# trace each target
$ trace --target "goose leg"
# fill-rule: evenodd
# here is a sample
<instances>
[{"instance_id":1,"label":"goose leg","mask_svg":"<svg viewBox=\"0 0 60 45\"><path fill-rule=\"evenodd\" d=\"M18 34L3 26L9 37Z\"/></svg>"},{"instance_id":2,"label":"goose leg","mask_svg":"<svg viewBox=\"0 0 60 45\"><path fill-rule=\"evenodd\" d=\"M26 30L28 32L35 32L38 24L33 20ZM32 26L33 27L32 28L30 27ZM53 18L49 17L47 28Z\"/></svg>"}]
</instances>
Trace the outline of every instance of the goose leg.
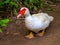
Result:
<instances>
[{"instance_id":1,"label":"goose leg","mask_svg":"<svg viewBox=\"0 0 60 45\"><path fill-rule=\"evenodd\" d=\"M31 39L34 38L33 32L30 32L29 34L24 37Z\"/></svg>"},{"instance_id":2,"label":"goose leg","mask_svg":"<svg viewBox=\"0 0 60 45\"><path fill-rule=\"evenodd\" d=\"M40 31L37 35L41 37L44 35L45 31L45 28L44 31L43 29L41 33Z\"/></svg>"}]
</instances>

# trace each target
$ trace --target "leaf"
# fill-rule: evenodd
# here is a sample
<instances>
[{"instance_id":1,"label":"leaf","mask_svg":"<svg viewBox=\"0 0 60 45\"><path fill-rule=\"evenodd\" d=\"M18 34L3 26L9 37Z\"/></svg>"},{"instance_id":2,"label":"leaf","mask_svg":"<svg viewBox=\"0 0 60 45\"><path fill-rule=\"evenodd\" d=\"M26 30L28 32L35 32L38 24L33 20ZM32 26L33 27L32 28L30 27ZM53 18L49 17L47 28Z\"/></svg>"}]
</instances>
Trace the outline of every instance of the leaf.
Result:
<instances>
[{"instance_id":1,"label":"leaf","mask_svg":"<svg viewBox=\"0 0 60 45\"><path fill-rule=\"evenodd\" d=\"M43 3L41 3L40 6L41 10L43 7Z\"/></svg>"},{"instance_id":2,"label":"leaf","mask_svg":"<svg viewBox=\"0 0 60 45\"><path fill-rule=\"evenodd\" d=\"M10 4L11 5L16 7L17 9L18 5L18 4L14 2L11 1Z\"/></svg>"},{"instance_id":3,"label":"leaf","mask_svg":"<svg viewBox=\"0 0 60 45\"><path fill-rule=\"evenodd\" d=\"M28 7L31 9L34 7L32 6Z\"/></svg>"},{"instance_id":4,"label":"leaf","mask_svg":"<svg viewBox=\"0 0 60 45\"><path fill-rule=\"evenodd\" d=\"M11 20L7 19L3 19L5 20L0 20L0 25L3 26L7 26L6 22L7 23Z\"/></svg>"},{"instance_id":5,"label":"leaf","mask_svg":"<svg viewBox=\"0 0 60 45\"><path fill-rule=\"evenodd\" d=\"M4 2L4 0L0 2L0 4L2 7L5 3L6 4L10 2L10 0L5 0Z\"/></svg>"},{"instance_id":6,"label":"leaf","mask_svg":"<svg viewBox=\"0 0 60 45\"><path fill-rule=\"evenodd\" d=\"M23 3L26 5L29 3L25 2Z\"/></svg>"},{"instance_id":7,"label":"leaf","mask_svg":"<svg viewBox=\"0 0 60 45\"><path fill-rule=\"evenodd\" d=\"M0 33L2 33L2 29L0 27Z\"/></svg>"},{"instance_id":8,"label":"leaf","mask_svg":"<svg viewBox=\"0 0 60 45\"><path fill-rule=\"evenodd\" d=\"M3 19L5 20L0 20L1 23L7 23L11 20L7 19Z\"/></svg>"},{"instance_id":9,"label":"leaf","mask_svg":"<svg viewBox=\"0 0 60 45\"><path fill-rule=\"evenodd\" d=\"M13 11L16 16L17 14L17 10L15 8Z\"/></svg>"},{"instance_id":10,"label":"leaf","mask_svg":"<svg viewBox=\"0 0 60 45\"><path fill-rule=\"evenodd\" d=\"M47 10L48 11L52 11L53 9L51 7L47 7L46 11Z\"/></svg>"},{"instance_id":11,"label":"leaf","mask_svg":"<svg viewBox=\"0 0 60 45\"><path fill-rule=\"evenodd\" d=\"M10 0L7 0L3 2L5 3L3 4L8 3L10 2Z\"/></svg>"},{"instance_id":12,"label":"leaf","mask_svg":"<svg viewBox=\"0 0 60 45\"><path fill-rule=\"evenodd\" d=\"M0 3L0 8L2 8L3 7L3 3L1 1Z\"/></svg>"},{"instance_id":13,"label":"leaf","mask_svg":"<svg viewBox=\"0 0 60 45\"><path fill-rule=\"evenodd\" d=\"M7 26L7 24L1 24L1 26Z\"/></svg>"},{"instance_id":14,"label":"leaf","mask_svg":"<svg viewBox=\"0 0 60 45\"><path fill-rule=\"evenodd\" d=\"M37 0L30 0L30 3L37 3Z\"/></svg>"},{"instance_id":15,"label":"leaf","mask_svg":"<svg viewBox=\"0 0 60 45\"><path fill-rule=\"evenodd\" d=\"M38 7L34 6L34 9L37 10L37 8Z\"/></svg>"},{"instance_id":16,"label":"leaf","mask_svg":"<svg viewBox=\"0 0 60 45\"><path fill-rule=\"evenodd\" d=\"M42 9L44 5L42 4L44 4L44 0L40 0L40 8Z\"/></svg>"}]
</instances>

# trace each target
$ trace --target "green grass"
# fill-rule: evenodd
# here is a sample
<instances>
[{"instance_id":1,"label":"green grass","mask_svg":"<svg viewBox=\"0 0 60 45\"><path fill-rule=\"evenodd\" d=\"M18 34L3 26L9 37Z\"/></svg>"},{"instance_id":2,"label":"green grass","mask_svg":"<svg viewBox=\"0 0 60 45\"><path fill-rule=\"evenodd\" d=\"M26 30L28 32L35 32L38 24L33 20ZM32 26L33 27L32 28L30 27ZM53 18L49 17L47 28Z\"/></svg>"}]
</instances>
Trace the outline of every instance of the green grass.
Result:
<instances>
[{"instance_id":1,"label":"green grass","mask_svg":"<svg viewBox=\"0 0 60 45\"><path fill-rule=\"evenodd\" d=\"M0 20L0 26L1 27L7 26L7 23L11 20L7 19L2 19L4 20ZM2 29L0 28L0 31L2 34Z\"/></svg>"}]
</instances>

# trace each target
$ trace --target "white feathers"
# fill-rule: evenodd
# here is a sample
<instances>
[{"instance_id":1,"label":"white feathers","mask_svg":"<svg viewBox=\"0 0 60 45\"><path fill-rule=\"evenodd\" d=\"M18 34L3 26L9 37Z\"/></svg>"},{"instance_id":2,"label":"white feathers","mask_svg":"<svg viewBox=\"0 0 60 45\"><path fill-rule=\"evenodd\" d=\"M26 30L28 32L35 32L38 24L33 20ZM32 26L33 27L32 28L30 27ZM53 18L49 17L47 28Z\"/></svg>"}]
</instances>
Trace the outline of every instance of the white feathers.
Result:
<instances>
[{"instance_id":1,"label":"white feathers","mask_svg":"<svg viewBox=\"0 0 60 45\"><path fill-rule=\"evenodd\" d=\"M25 24L28 29L34 31L35 32L39 32L39 31L44 29L48 27L51 21L53 21L54 18L51 16L50 16L46 13L41 13L30 15L30 13L27 7L26 9L27 11L25 13Z\"/></svg>"},{"instance_id":2,"label":"white feathers","mask_svg":"<svg viewBox=\"0 0 60 45\"><path fill-rule=\"evenodd\" d=\"M49 14L43 13L40 13L36 14L31 15L33 16L30 15L25 18L25 23L27 28L35 32L38 32L39 31L44 29L48 27L51 21L53 21L53 17L48 15ZM36 30L37 30L38 31L36 31Z\"/></svg>"}]
</instances>

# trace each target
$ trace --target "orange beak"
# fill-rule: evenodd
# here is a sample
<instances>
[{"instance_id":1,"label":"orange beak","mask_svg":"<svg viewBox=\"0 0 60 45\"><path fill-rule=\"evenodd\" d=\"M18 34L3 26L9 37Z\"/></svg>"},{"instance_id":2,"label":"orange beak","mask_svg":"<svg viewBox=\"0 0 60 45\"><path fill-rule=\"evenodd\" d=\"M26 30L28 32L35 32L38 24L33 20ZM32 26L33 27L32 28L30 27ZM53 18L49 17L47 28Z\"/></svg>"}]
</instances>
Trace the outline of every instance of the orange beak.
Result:
<instances>
[{"instance_id":1,"label":"orange beak","mask_svg":"<svg viewBox=\"0 0 60 45\"><path fill-rule=\"evenodd\" d=\"M21 17L21 15L20 13L17 17L17 18Z\"/></svg>"}]
</instances>

